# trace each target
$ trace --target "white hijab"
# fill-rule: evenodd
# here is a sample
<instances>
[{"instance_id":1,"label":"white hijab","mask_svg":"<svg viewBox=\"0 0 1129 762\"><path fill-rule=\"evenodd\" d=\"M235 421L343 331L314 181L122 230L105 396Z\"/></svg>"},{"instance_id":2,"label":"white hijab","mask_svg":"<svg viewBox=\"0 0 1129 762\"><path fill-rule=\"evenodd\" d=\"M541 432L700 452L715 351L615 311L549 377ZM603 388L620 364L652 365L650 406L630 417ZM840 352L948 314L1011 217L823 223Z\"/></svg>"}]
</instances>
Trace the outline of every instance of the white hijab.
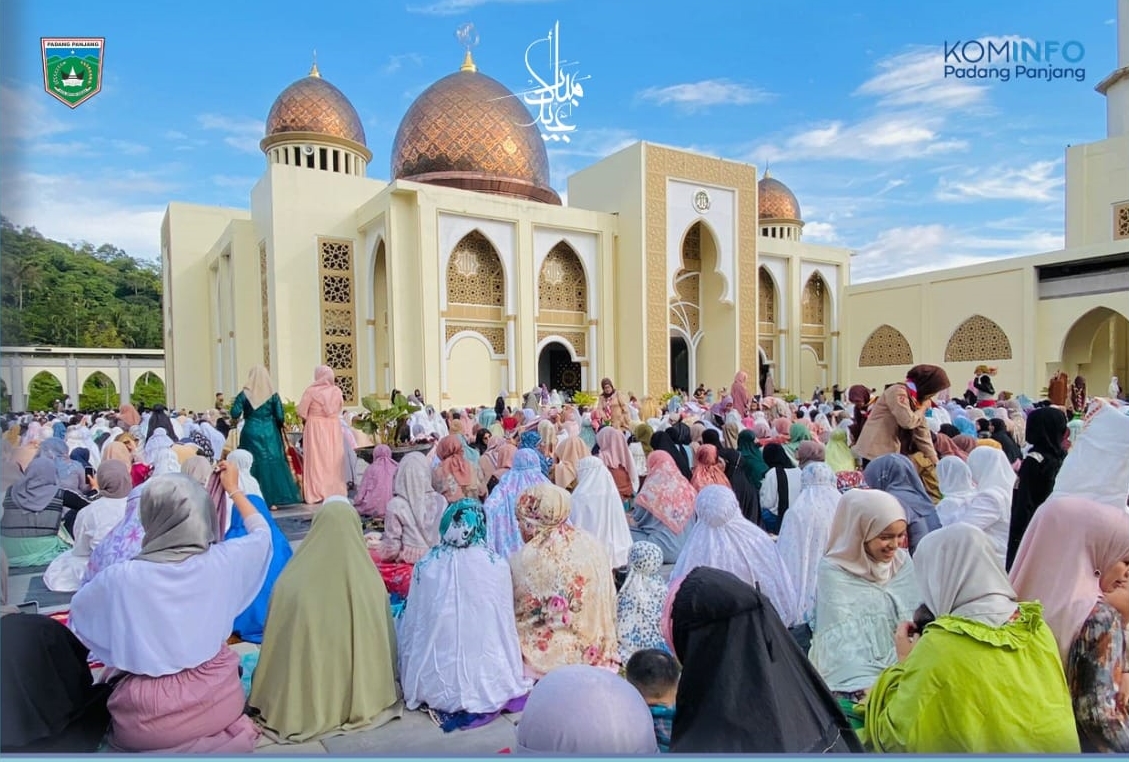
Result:
<instances>
[{"instance_id":1,"label":"white hijab","mask_svg":"<svg viewBox=\"0 0 1129 762\"><path fill-rule=\"evenodd\" d=\"M916 576L925 604L936 617L953 616L973 620L995 627L1005 625L1017 609L1017 596L999 562L990 540L980 529L968 524L958 523L929 533L919 542L914 558Z\"/></svg>"},{"instance_id":2,"label":"white hijab","mask_svg":"<svg viewBox=\"0 0 1129 762\"><path fill-rule=\"evenodd\" d=\"M955 523L963 511L964 503L976 493L970 468L962 459L956 456L944 456L938 463L936 470L940 490L943 497L937 506L937 513L942 525L946 526ZM976 448L986 450L995 448Z\"/></svg>"},{"instance_id":3,"label":"white hijab","mask_svg":"<svg viewBox=\"0 0 1129 762\"><path fill-rule=\"evenodd\" d=\"M593 456L586 456L577 463L577 485L572 493L570 518L573 525L589 532L604 544L614 567L626 566L632 540L622 501L613 478L601 459Z\"/></svg>"},{"instance_id":4,"label":"white hijab","mask_svg":"<svg viewBox=\"0 0 1129 762\"><path fill-rule=\"evenodd\" d=\"M227 462L237 467L239 471L239 489L248 495L263 496L260 484L251 473L254 457L248 450L236 449L227 456Z\"/></svg>"},{"instance_id":5,"label":"white hijab","mask_svg":"<svg viewBox=\"0 0 1129 762\"><path fill-rule=\"evenodd\" d=\"M1081 497L1125 510L1129 489L1129 418L1122 409L1099 399L1088 416L1084 427L1068 453L1057 476L1054 489L1049 499L1061 497Z\"/></svg>"}]
</instances>

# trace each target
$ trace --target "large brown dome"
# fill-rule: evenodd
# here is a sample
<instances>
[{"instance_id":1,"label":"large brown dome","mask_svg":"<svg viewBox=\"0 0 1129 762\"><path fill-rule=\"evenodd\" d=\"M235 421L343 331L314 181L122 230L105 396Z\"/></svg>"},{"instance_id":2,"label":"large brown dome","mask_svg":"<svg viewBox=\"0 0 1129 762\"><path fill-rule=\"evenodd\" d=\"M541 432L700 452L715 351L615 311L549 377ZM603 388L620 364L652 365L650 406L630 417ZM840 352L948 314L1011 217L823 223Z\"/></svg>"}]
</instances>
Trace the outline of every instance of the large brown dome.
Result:
<instances>
[{"instance_id":1,"label":"large brown dome","mask_svg":"<svg viewBox=\"0 0 1129 762\"><path fill-rule=\"evenodd\" d=\"M561 199L551 187L547 152L543 141L522 101L499 82L474 70L468 63L463 69L434 83L413 102L399 126L392 149L391 178L519 197L559 205Z\"/></svg>"},{"instance_id":2,"label":"large brown dome","mask_svg":"<svg viewBox=\"0 0 1129 762\"><path fill-rule=\"evenodd\" d=\"M800 206L796 197L786 185L772 177L766 171L765 175L758 183L758 205L759 217L760 221L773 220L802 221Z\"/></svg>"},{"instance_id":3,"label":"large brown dome","mask_svg":"<svg viewBox=\"0 0 1129 762\"><path fill-rule=\"evenodd\" d=\"M366 139L362 123L356 110L346 96L336 87L321 77L315 66L308 77L297 80L285 89L274 101L266 121L266 139L286 133L310 133L339 139L366 146Z\"/></svg>"}]
</instances>

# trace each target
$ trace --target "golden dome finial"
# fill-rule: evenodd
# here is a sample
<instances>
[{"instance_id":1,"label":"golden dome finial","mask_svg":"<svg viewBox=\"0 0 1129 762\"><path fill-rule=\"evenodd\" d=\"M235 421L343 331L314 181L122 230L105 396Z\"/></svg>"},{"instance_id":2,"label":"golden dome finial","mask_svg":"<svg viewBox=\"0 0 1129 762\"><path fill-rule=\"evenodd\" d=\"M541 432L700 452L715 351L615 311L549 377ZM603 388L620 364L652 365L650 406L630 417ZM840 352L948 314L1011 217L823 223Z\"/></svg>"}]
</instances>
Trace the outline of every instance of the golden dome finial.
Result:
<instances>
[{"instance_id":1,"label":"golden dome finial","mask_svg":"<svg viewBox=\"0 0 1129 762\"><path fill-rule=\"evenodd\" d=\"M313 54L313 61L311 69L308 76L318 78L320 78L320 72L317 65L317 60L316 49L314 49Z\"/></svg>"},{"instance_id":2,"label":"golden dome finial","mask_svg":"<svg viewBox=\"0 0 1129 762\"><path fill-rule=\"evenodd\" d=\"M473 60L471 49L477 45L479 41L479 37L472 23L468 23L459 27L456 31L456 37L465 49L465 54L463 63L459 70L463 72L477 72L477 67Z\"/></svg>"},{"instance_id":3,"label":"golden dome finial","mask_svg":"<svg viewBox=\"0 0 1129 762\"><path fill-rule=\"evenodd\" d=\"M768 167L767 162L766 163L765 170L764 172L763 179L771 179L771 174Z\"/></svg>"}]
</instances>

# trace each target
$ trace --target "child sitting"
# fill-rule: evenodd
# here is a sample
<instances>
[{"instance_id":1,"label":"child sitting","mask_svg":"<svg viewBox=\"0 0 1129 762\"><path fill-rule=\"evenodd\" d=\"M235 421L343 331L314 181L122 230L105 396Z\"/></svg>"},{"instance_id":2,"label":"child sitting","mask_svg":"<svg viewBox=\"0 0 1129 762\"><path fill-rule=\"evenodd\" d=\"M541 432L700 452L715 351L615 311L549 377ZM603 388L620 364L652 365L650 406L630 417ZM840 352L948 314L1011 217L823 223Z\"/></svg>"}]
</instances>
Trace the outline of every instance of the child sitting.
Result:
<instances>
[{"instance_id":1,"label":"child sitting","mask_svg":"<svg viewBox=\"0 0 1129 762\"><path fill-rule=\"evenodd\" d=\"M657 744L661 752L669 752L679 677L679 668L674 658L666 652L658 649L645 649L635 652L629 659L626 666L626 679L639 691L651 710Z\"/></svg>"}]
</instances>

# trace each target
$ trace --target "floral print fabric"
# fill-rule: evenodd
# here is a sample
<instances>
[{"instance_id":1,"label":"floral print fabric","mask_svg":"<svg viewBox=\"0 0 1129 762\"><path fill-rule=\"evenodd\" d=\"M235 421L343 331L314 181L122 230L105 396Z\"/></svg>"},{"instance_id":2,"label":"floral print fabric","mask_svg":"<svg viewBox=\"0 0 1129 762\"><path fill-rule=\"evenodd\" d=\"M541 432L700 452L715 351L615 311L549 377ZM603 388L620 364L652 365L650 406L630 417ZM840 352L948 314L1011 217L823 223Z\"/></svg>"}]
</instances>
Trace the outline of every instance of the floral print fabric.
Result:
<instances>
[{"instance_id":1,"label":"floral print fabric","mask_svg":"<svg viewBox=\"0 0 1129 762\"><path fill-rule=\"evenodd\" d=\"M655 648L665 650L665 644L660 627L661 614L667 591L667 585L660 573L663 562L662 548L646 540L633 543L628 555L628 575L617 597L616 617L620 660L625 663L638 650Z\"/></svg>"},{"instance_id":2,"label":"floral print fabric","mask_svg":"<svg viewBox=\"0 0 1129 762\"><path fill-rule=\"evenodd\" d=\"M1067 662L1066 675L1073 699L1075 718L1084 752L1112 753L1129 753L1129 697L1125 694L1126 678L1129 674L1129 658L1124 627L1120 614L1105 601L1098 601L1072 645Z\"/></svg>"},{"instance_id":3,"label":"floral print fabric","mask_svg":"<svg viewBox=\"0 0 1129 762\"><path fill-rule=\"evenodd\" d=\"M514 606L521 649L528 672L538 677L559 666L573 664L612 667L618 664L615 618L615 591L610 562L601 542L588 533L566 523L570 512L570 496L565 490L550 484L542 484L525 491L518 500L517 517L527 543L510 559L514 589Z\"/></svg>"}]
</instances>

